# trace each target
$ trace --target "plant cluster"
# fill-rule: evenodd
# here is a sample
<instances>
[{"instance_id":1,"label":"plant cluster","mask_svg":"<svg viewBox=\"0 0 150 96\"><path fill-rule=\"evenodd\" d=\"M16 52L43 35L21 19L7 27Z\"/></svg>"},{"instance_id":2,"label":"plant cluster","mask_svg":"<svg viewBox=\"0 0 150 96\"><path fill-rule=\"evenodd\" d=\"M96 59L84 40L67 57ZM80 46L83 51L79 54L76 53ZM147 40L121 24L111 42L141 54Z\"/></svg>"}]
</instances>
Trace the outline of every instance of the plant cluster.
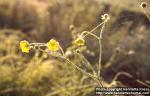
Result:
<instances>
[{"instance_id":1,"label":"plant cluster","mask_svg":"<svg viewBox=\"0 0 150 96\"><path fill-rule=\"evenodd\" d=\"M109 20L110 18L108 14L105 14L101 16L101 18L103 22L101 23L90 31L85 31L83 32L79 35L77 37L73 42L73 46L74 44L78 49L78 51L73 51L78 55L82 55L80 56L84 57L82 54L78 52L82 46L85 46L86 41L83 39L87 36L90 35L97 39L99 43L99 62L97 72L96 71L88 61L85 57L84 59L88 62L87 64L91 69L93 72L94 73L90 73L86 72L86 71L75 64L70 60L67 58L66 54L60 45L59 42L54 39L52 39L47 43L29 43L28 41L24 40L20 42L20 47L22 51L22 52L29 53L29 51L33 49L47 53L51 55L56 56L62 59L63 59L70 64L75 68L84 74L92 78L98 82L99 86L101 86L102 88L103 85L101 81L100 75L101 67L101 63L102 55L101 57L102 51L102 36L104 28L106 24ZM101 25L102 27L100 31L99 36L97 36L93 33L96 29L100 27ZM44 47L46 48L43 48ZM56 53L53 53L54 52Z\"/></svg>"}]
</instances>

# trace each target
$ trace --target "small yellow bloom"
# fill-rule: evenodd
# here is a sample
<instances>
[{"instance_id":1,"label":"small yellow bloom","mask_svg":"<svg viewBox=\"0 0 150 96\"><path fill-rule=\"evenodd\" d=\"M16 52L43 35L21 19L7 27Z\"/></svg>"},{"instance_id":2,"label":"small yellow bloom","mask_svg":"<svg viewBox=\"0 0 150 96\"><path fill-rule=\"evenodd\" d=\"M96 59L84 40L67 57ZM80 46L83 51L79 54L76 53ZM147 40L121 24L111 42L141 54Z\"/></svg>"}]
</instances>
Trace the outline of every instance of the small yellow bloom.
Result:
<instances>
[{"instance_id":1,"label":"small yellow bloom","mask_svg":"<svg viewBox=\"0 0 150 96\"><path fill-rule=\"evenodd\" d=\"M52 51L58 51L59 49L59 44L56 40L52 39L47 43L47 45L48 49Z\"/></svg>"},{"instance_id":2,"label":"small yellow bloom","mask_svg":"<svg viewBox=\"0 0 150 96\"><path fill-rule=\"evenodd\" d=\"M76 39L73 43L78 46L84 46L85 44L85 40L82 38L80 37Z\"/></svg>"},{"instance_id":3,"label":"small yellow bloom","mask_svg":"<svg viewBox=\"0 0 150 96\"><path fill-rule=\"evenodd\" d=\"M29 42L25 40L20 42L20 47L22 51L22 52L27 53L29 53L30 47Z\"/></svg>"}]
</instances>

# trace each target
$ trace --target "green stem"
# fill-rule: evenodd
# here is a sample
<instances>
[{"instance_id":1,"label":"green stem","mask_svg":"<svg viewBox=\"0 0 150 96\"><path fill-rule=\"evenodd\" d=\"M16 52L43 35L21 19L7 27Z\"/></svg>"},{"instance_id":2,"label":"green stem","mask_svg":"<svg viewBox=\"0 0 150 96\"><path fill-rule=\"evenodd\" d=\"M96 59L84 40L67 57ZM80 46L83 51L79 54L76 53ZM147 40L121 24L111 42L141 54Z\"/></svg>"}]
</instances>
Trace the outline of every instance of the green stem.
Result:
<instances>
[{"instance_id":1,"label":"green stem","mask_svg":"<svg viewBox=\"0 0 150 96\"><path fill-rule=\"evenodd\" d=\"M37 45L42 46L46 46L46 43L30 43L30 45Z\"/></svg>"},{"instance_id":2,"label":"green stem","mask_svg":"<svg viewBox=\"0 0 150 96\"><path fill-rule=\"evenodd\" d=\"M106 22L103 22L101 23L94 28L88 33L91 33L95 31L95 30L105 23ZM85 37L89 34L87 34L83 37Z\"/></svg>"},{"instance_id":3,"label":"green stem","mask_svg":"<svg viewBox=\"0 0 150 96\"><path fill-rule=\"evenodd\" d=\"M118 51L117 53L116 49L113 53L113 54L110 58L110 59L104 66L105 69L109 68L115 60L115 59L117 56Z\"/></svg>"},{"instance_id":4,"label":"green stem","mask_svg":"<svg viewBox=\"0 0 150 96\"><path fill-rule=\"evenodd\" d=\"M150 16L149 16L147 11L143 9L144 10L142 10L148 19L150 20Z\"/></svg>"},{"instance_id":5,"label":"green stem","mask_svg":"<svg viewBox=\"0 0 150 96\"><path fill-rule=\"evenodd\" d=\"M60 57L65 60L74 67L81 72L87 76L92 78L92 79L97 81L100 87L102 87L103 86L101 82L98 77L91 74L82 69L68 59L66 57L62 56Z\"/></svg>"},{"instance_id":6,"label":"green stem","mask_svg":"<svg viewBox=\"0 0 150 96\"><path fill-rule=\"evenodd\" d=\"M65 56L65 53L61 46L59 45L60 50L63 56Z\"/></svg>"},{"instance_id":7,"label":"green stem","mask_svg":"<svg viewBox=\"0 0 150 96\"><path fill-rule=\"evenodd\" d=\"M104 21L102 28L100 32L99 39L100 37L99 42L99 60L98 73L98 77L100 77L101 66L102 56L102 36L105 25L105 23Z\"/></svg>"},{"instance_id":8,"label":"green stem","mask_svg":"<svg viewBox=\"0 0 150 96\"><path fill-rule=\"evenodd\" d=\"M92 33L88 31L85 31L81 33L81 37L84 38L85 38L85 36L90 35L94 37L99 40L99 37ZM85 34L86 35L84 35L84 34Z\"/></svg>"},{"instance_id":9,"label":"green stem","mask_svg":"<svg viewBox=\"0 0 150 96\"><path fill-rule=\"evenodd\" d=\"M90 63L84 56L80 54L75 52L75 54L76 54L82 58L86 63L89 68L93 71L93 74L96 74L96 72L93 67Z\"/></svg>"}]
</instances>

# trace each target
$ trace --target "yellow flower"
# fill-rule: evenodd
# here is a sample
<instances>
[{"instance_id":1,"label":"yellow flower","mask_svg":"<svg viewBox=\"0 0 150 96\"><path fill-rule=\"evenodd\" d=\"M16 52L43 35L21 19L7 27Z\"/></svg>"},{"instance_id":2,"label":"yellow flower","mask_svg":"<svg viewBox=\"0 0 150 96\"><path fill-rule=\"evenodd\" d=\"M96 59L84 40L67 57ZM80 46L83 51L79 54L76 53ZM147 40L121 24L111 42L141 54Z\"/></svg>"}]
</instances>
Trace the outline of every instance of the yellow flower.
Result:
<instances>
[{"instance_id":1,"label":"yellow flower","mask_svg":"<svg viewBox=\"0 0 150 96\"><path fill-rule=\"evenodd\" d=\"M47 43L47 45L48 49L52 51L58 51L59 49L59 44L56 40L52 39Z\"/></svg>"},{"instance_id":2,"label":"yellow flower","mask_svg":"<svg viewBox=\"0 0 150 96\"><path fill-rule=\"evenodd\" d=\"M80 37L76 39L73 43L78 46L84 46L85 44L85 40L82 38Z\"/></svg>"},{"instance_id":3,"label":"yellow flower","mask_svg":"<svg viewBox=\"0 0 150 96\"><path fill-rule=\"evenodd\" d=\"M29 53L30 47L29 42L25 40L24 40L20 42L20 47L22 51L22 52L27 53Z\"/></svg>"}]
</instances>

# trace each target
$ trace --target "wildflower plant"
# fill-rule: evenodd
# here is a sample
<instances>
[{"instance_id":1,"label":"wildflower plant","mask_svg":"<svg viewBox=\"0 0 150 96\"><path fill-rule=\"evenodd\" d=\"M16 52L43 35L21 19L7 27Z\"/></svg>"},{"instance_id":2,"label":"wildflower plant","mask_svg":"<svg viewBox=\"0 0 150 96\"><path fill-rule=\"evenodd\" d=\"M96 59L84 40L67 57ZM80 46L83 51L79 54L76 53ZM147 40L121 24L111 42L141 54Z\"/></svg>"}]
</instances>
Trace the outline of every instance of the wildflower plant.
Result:
<instances>
[{"instance_id":1,"label":"wildflower plant","mask_svg":"<svg viewBox=\"0 0 150 96\"><path fill-rule=\"evenodd\" d=\"M85 61L87 66L92 70L92 74L91 72L88 72L84 69L80 67L72 61L67 57L68 53L68 49L65 53L63 49L57 40L53 39L52 38L49 42L45 43L29 43L28 41L24 40L20 42L20 47L22 51L22 52L29 53L29 52L31 49L34 50L42 51L43 52L49 54L53 56L59 57L59 58L64 60L66 62L71 65L76 69L83 73L85 75L92 78L93 80L97 81L97 82L101 88L103 85L101 78L101 68L102 52L102 37L104 29L104 28L106 24L110 19L109 15L107 14L105 14L101 16L102 22L99 24L94 28L90 31L84 31L80 33L82 34L78 34L77 38L74 38L73 42L71 43L76 47L75 49L77 50L71 50L71 53L75 54L79 56ZM94 69L94 68L89 61L85 58L83 54L78 51L82 51L85 47L86 50L86 42L85 37L89 36L90 35L94 37L92 38L96 38L98 40L99 44L99 54L98 69ZM99 36L95 35L93 32L99 28L101 27L101 29L99 33ZM52 53L55 52L56 54Z\"/></svg>"}]
</instances>

